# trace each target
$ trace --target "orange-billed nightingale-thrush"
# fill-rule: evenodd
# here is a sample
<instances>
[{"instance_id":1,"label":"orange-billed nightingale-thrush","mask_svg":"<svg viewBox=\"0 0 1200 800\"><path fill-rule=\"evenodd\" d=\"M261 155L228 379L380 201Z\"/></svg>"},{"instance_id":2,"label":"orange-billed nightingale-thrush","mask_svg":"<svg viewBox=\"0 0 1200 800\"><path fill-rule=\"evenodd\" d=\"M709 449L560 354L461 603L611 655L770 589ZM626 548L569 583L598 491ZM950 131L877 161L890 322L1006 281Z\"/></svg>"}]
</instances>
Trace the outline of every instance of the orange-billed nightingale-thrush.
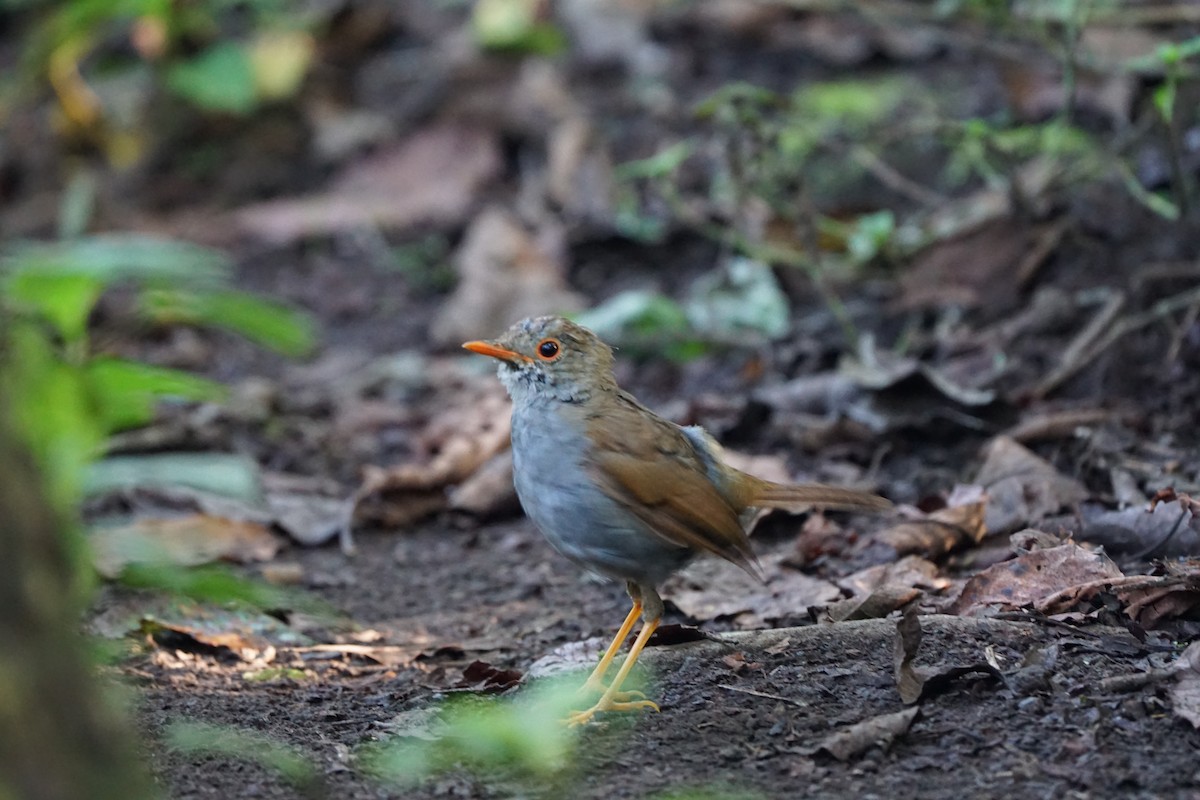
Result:
<instances>
[{"instance_id":1,"label":"orange-billed nightingale-thrush","mask_svg":"<svg viewBox=\"0 0 1200 800\"><path fill-rule=\"evenodd\" d=\"M624 581L634 606L581 691L600 698L590 708L570 714L568 723L585 724L598 712L659 708L639 692L620 691L622 684L660 620L664 606L655 587L699 552L714 553L755 574L757 566L744 525L757 508L779 508L797 512L810 508L879 511L891 507L889 501L870 493L825 485L784 485L755 477L723 463L721 447L699 427L681 427L653 413L615 383L613 351L589 330L559 316L521 320L496 340L467 342L464 348L500 360L498 375L513 400L511 437L515 488L525 511L557 551L593 573ZM602 680L640 615L644 624L620 670L606 688Z\"/></svg>"}]
</instances>

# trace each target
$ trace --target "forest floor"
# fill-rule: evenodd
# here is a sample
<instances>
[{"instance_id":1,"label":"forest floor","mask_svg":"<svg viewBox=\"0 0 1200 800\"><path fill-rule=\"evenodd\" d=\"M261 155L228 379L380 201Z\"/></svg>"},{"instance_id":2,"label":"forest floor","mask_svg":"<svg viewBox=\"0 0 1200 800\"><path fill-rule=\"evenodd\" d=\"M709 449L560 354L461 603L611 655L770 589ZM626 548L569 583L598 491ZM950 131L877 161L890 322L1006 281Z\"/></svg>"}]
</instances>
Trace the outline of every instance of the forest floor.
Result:
<instances>
[{"instance_id":1,"label":"forest floor","mask_svg":"<svg viewBox=\"0 0 1200 800\"><path fill-rule=\"evenodd\" d=\"M234 258L238 286L306 310L319 324L318 351L289 361L222 332L123 326L121 296L109 298L94 322L113 352L201 372L231 385L228 404L166 407L153 426L118 437L119 455L234 454L247 457L260 497L241 506L186 490L140 485L91 502L88 519L201 517L230 544L218 555L285 592L264 610L105 584L88 616L88 629L130 647L112 671L131 687L151 770L169 797L1173 797L1200 798L1200 435L1200 227L1187 202L1196 185L1198 120L1182 117L1174 150L1148 99L1163 76L1102 71L1080 78L1072 114L1095 141L1132 165L1130 180L1180 212L1169 220L1085 149L1003 149L1063 112L1061 64L1027 38L917 14L907 25L851 11L798 11L783 4L629 4L628 17L588 18L590 3L563 3L572 49L556 60L464 50L462 4L359 3L330 19L305 104L285 105L189 134L170 126L144 170L99 183L97 227L169 234L221 247ZM457 349L462 340L491 337L525 314L600 307L588 320L618 340L618 380L649 406L679 423L705 425L746 469L771 477L839 483L880 492L898 505L890 515L767 515L752 534L763 583L722 562L698 561L665 585L666 623L637 676L661 711L600 720L558 741L534 722L509 734L543 748L532 757L494 731L479 735L504 752L472 768L462 751L474 741L451 721L458 704L519 712L552 673L588 667L628 610L623 588L581 575L519 513L507 474L507 401L490 365ZM1186 18L1176 26L1105 28L1079 46L1140 48L1197 34ZM371 773L365 753L388 743L412 744L430 773L408 784ZM6 236L45 235L55 206L39 195L0 222ZM207 723L259 736L183 747L172 732L181 723ZM761 107L745 93L699 116L696 105L723 88L751 84L780 93ZM998 126L978 149L934 134L969 118ZM9 171L50 159L41 137L14 133ZM772 153L803 139L804 179L789 182ZM301 780L256 744L266 740L310 766ZM836 85L841 93L795 100L799 121L781 109L798 89ZM621 171L686 141L687 154ZM909 229L940 231L917 246L903 239ZM1194 108L1195 85L1183 83L1177 107ZM879 86L904 99L880 111ZM738 265L782 253L769 270Z\"/></svg>"}]
</instances>

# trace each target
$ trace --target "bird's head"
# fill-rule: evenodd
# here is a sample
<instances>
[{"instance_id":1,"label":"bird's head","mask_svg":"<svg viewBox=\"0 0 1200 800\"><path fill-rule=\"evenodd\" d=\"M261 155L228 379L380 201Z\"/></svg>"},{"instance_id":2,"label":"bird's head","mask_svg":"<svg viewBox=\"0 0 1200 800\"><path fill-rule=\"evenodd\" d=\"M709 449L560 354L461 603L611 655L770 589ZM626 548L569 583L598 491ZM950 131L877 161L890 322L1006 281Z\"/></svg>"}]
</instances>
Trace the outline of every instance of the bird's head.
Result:
<instances>
[{"instance_id":1,"label":"bird's head","mask_svg":"<svg viewBox=\"0 0 1200 800\"><path fill-rule=\"evenodd\" d=\"M613 369L614 360L611 349L591 331L562 317L548 316L525 319L515 324L496 340L466 342L463 347L473 352L493 357L501 362L498 374L515 403L544 399L565 402L582 402L597 393L617 389Z\"/></svg>"}]
</instances>

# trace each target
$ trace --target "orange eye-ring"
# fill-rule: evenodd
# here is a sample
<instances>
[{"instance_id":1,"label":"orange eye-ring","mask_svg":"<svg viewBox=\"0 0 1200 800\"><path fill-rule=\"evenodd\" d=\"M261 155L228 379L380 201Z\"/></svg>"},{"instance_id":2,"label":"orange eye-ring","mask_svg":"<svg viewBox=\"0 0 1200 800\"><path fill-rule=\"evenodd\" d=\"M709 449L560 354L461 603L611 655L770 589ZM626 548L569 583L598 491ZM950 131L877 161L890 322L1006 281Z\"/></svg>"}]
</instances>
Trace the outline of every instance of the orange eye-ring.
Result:
<instances>
[{"instance_id":1,"label":"orange eye-ring","mask_svg":"<svg viewBox=\"0 0 1200 800\"><path fill-rule=\"evenodd\" d=\"M536 350L538 357L545 361L552 361L559 357L561 353L561 347L559 341L553 338L548 338L541 341L538 345Z\"/></svg>"}]
</instances>

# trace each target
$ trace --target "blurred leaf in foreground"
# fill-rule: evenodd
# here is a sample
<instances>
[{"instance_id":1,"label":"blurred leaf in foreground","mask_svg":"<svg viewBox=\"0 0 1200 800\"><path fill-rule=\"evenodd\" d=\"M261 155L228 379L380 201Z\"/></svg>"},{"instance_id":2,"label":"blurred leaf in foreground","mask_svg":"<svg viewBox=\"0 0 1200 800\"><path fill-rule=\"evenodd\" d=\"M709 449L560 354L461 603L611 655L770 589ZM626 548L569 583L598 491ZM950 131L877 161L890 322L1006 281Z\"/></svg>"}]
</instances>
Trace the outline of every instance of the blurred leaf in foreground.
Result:
<instances>
[{"instance_id":1,"label":"blurred leaf in foreground","mask_svg":"<svg viewBox=\"0 0 1200 800\"><path fill-rule=\"evenodd\" d=\"M254 110L258 102L253 64L242 46L228 41L213 46L192 59L175 64L167 72L166 84L171 90L195 105L206 110L240 114L246 114Z\"/></svg>"},{"instance_id":2,"label":"blurred leaf in foreground","mask_svg":"<svg viewBox=\"0 0 1200 800\"><path fill-rule=\"evenodd\" d=\"M403 785L413 785L428 777L460 766L487 775L491 780L497 771L506 771L516 779L528 781L549 780L568 769L576 743L576 732L562 723L566 714L578 701L573 675L569 684L559 681L542 681L513 697L494 698L460 697L448 702L431 725L407 734L402 731L391 740L369 746L360 752L360 760L365 770L379 779Z\"/></svg>"},{"instance_id":3,"label":"blurred leaf in foreground","mask_svg":"<svg viewBox=\"0 0 1200 800\"><path fill-rule=\"evenodd\" d=\"M311 759L295 748L272 739L258 732L228 726L186 721L179 721L171 724L166 733L166 741L169 748L181 754L225 757L253 762L273 771L309 796L322 796L320 777Z\"/></svg>"}]
</instances>

